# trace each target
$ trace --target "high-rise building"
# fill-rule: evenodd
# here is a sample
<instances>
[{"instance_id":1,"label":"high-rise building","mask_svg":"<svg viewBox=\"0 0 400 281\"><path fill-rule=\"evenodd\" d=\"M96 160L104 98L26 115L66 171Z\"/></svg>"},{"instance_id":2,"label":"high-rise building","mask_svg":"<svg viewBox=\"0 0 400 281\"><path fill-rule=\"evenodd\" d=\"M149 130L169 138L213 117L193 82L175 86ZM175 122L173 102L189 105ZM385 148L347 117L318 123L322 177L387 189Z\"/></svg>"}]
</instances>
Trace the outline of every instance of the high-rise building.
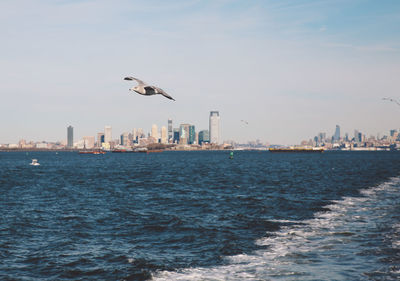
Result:
<instances>
[{"instance_id":1,"label":"high-rise building","mask_svg":"<svg viewBox=\"0 0 400 281\"><path fill-rule=\"evenodd\" d=\"M73 146L73 128L72 126L68 126L67 129L67 146L68 148L72 148Z\"/></svg>"},{"instance_id":2,"label":"high-rise building","mask_svg":"<svg viewBox=\"0 0 400 281\"><path fill-rule=\"evenodd\" d=\"M158 128L156 124L153 124L152 126L151 133L151 137L153 137L157 142L159 138L158 133Z\"/></svg>"},{"instance_id":3,"label":"high-rise building","mask_svg":"<svg viewBox=\"0 0 400 281\"><path fill-rule=\"evenodd\" d=\"M164 125L161 129L161 143L166 144L167 142L167 129Z\"/></svg>"},{"instance_id":4,"label":"high-rise building","mask_svg":"<svg viewBox=\"0 0 400 281\"><path fill-rule=\"evenodd\" d=\"M210 143L219 144L220 142L220 119L219 112L217 111L212 111L210 112L209 123L209 129L210 139Z\"/></svg>"},{"instance_id":5,"label":"high-rise building","mask_svg":"<svg viewBox=\"0 0 400 281\"><path fill-rule=\"evenodd\" d=\"M202 143L208 143L210 142L209 135L209 131L207 130L203 130L199 132L198 137L198 142L201 146Z\"/></svg>"},{"instance_id":6,"label":"high-rise building","mask_svg":"<svg viewBox=\"0 0 400 281\"><path fill-rule=\"evenodd\" d=\"M340 139L340 126L338 125L336 125L336 127L334 135L334 141L339 141Z\"/></svg>"},{"instance_id":7,"label":"high-rise building","mask_svg":"<svg viewBox=\"0 0 400 281\"><path fill-rule=\"evenodd\" d=\"M196 140L195 140L196 138L195 127L194 125L190 125L189 128L188 143L189 144L195 144Z\"/></svg>"},{"instance_id":8,"label":"high-rise building","mask_svg":"<svg viewBox=\"0 0 400 281\"><path fill-rule=\"evenodd\" d=\"M137 133L137 137L138 139L142 138L146 137L145 136L144 132L142 128L138 128Z\"/></svg>"},{"instance_id":9,"label":"high-rise building","mask_svg":"<svg viewBox=\"0 0 400 281\"><path fill-rule=\"evenodd\" d=\"M172 142L173 138L173 132L172 123L172 119L168 119L168 142Z\"/></svg>"},{"instance_id":10,"label":"high-rise building","mask_svg":"<svg viewBox=\"0 0 400 281\"><path fill-rule=\"evenodd\" d=\"M104 133L104 142L107 143L111 143L112 141L112 127L110 126L105 126Z\"/></svg>"},{"instance_id":11,"label":"high-rise building","mask_svg":"<svg viewBox=\"0 0 400 281\"><path fill-rule=\"evenodd\" d=\"M103 142L104 144L104 133L101 133L101 132L97 134L97 147L101 147L102 145Z\"/></svg>"},{"instance_id":12,"label":"high-rise building","mask_svg":"<svg viewBox=\"0 0 400 281\"><path fill-rule=\"evenodd\" d=\"M134 143L137 143L138 139L137 129L135 128L133 128L132 133L132 139Z\"/></svg>"},{"instance_id":13,"label":"high-rise building","mask_svg":"<svg viewBox=\"0 0 400 281\"><path fill-rule=\"evenodd\" d=\"M174 128L173 131L173 143L179 143L180 139L180 133L179 128Z\"/></svg>"},{"instance_id":14,"label":"high-rise building","mask_svg":"<svg viewBox=\"0 0 400 281\"><path fill-rule=\"evenodd\" d=\"M120 139L120 143L122 146L126 146L128 145L129 137L129 133L125 132L122 135L121 133Z\"/></svg>"}]
</instances>

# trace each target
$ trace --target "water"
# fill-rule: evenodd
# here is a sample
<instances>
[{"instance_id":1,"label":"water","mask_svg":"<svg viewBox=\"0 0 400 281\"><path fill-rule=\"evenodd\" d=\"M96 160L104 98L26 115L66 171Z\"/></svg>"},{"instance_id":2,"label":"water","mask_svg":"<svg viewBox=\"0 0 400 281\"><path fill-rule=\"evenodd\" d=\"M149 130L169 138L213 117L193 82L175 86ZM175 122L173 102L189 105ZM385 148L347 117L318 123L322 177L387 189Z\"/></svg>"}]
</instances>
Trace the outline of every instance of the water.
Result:
<instances>
[{"instance_id":1,"label":"water","mask_svg":"<svg viewBox=\"0 0 400 281\"><path fill-rule=\"evenodd\" d=\"M80 155L76 153L34 152L0 152L0 280L244 280L399 280L400 274L400 152L329 152L321 154L272 154L268 152L235 152L235 159L229 159L229 152L170 152L143 154ZM37 158L42 166L30 166L31 158Z\"/></svg>"}]
</instances>

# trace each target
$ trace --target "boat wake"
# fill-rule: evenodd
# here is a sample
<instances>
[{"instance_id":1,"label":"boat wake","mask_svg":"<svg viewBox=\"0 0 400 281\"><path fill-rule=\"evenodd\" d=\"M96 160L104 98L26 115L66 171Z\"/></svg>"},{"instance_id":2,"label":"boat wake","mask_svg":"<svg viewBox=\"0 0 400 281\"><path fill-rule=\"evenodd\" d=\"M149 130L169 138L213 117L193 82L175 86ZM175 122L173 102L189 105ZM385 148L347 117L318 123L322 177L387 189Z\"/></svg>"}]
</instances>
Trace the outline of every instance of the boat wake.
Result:
<instances>
[{"instance_id":1,"label":"boat wake","mask_svg":"<svg viewBox=\"0 0 400 281\"><path fill-rule=\"evenodd\" d=\"M297 280L358 280L363 279L400 280L400 199L398 195L400 184L400 176L376 187L361 190L361 197L345 197L340 200L332 201L331 205L325 206L330 211L317 213L312 219L300 221L276 221L283 224L279 231L268 233L265 237L255 242L265 248L250 254L242 254L226 258L226 265L207 268L193 268L183 269L176 272L166 271L157 272L153 274L153 280Z\"/></svg>"}]
</instances>

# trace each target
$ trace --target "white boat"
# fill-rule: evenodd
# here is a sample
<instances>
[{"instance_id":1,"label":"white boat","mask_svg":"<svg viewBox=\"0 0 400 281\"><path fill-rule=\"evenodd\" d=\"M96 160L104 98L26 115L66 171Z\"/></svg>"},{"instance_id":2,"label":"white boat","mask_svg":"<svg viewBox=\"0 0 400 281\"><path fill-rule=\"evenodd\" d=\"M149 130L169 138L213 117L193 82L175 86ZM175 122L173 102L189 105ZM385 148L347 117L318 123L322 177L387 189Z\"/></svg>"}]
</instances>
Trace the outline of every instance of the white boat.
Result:
<instances>
[{"instance_id":1,"label":"white boat","mask_svg":"<svg viewBox=\"0 0 400 281\"><path fill-rule=\"evenodd\" d=\"M34 166L38 166L41 164L39 163L38 163L37 159L32 159L32 162L29 164Z\"/></svg>"}]
</instances>

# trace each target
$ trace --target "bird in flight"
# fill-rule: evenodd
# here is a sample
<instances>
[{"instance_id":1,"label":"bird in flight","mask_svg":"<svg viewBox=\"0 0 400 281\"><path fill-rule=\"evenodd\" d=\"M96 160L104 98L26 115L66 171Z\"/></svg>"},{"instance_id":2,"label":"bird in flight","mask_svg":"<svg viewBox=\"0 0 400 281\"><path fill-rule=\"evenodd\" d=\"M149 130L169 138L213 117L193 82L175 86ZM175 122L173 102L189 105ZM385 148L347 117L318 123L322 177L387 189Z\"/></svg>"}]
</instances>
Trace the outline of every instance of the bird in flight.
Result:
<instances>
[{"instance_id":1,"label":"bird in flight","mask_svg":"<svg viewBox=\"0 0 400 281\"><path fill-rule=\"evenodd\" d=\"M395 103L400 106L400 104L397 100L390 98L382 98L382 100L387 100Z\"/></svg>"},{"instance_id":2,"label":"bird in flight","mask_svg":"<svg viewBox=\"0 0 400 281\"><path fill-rule=\"evenodd\" d=\"M244 124L248 125L248 122L244 120L241 120L241 122L246 123Z\"/></svg>"},{"instance_id":3,"label":"bird in flight","mask_svg":"<svg viewBox=\"0 0 400 281\"><path fill-rule=\"evenodd\" d=\"M124 80L128 80L131 81L133 80L137 82L139 84L138 85L133 87L128 90L133 91L142 95L146 95L148 96L153 95L160 94L167 98L175 101L175 99L173 98L165 92L165 91L158 87L149 85L144 82L143 81L133 77L125 77Z\"/></svg>"}]
</instances>

